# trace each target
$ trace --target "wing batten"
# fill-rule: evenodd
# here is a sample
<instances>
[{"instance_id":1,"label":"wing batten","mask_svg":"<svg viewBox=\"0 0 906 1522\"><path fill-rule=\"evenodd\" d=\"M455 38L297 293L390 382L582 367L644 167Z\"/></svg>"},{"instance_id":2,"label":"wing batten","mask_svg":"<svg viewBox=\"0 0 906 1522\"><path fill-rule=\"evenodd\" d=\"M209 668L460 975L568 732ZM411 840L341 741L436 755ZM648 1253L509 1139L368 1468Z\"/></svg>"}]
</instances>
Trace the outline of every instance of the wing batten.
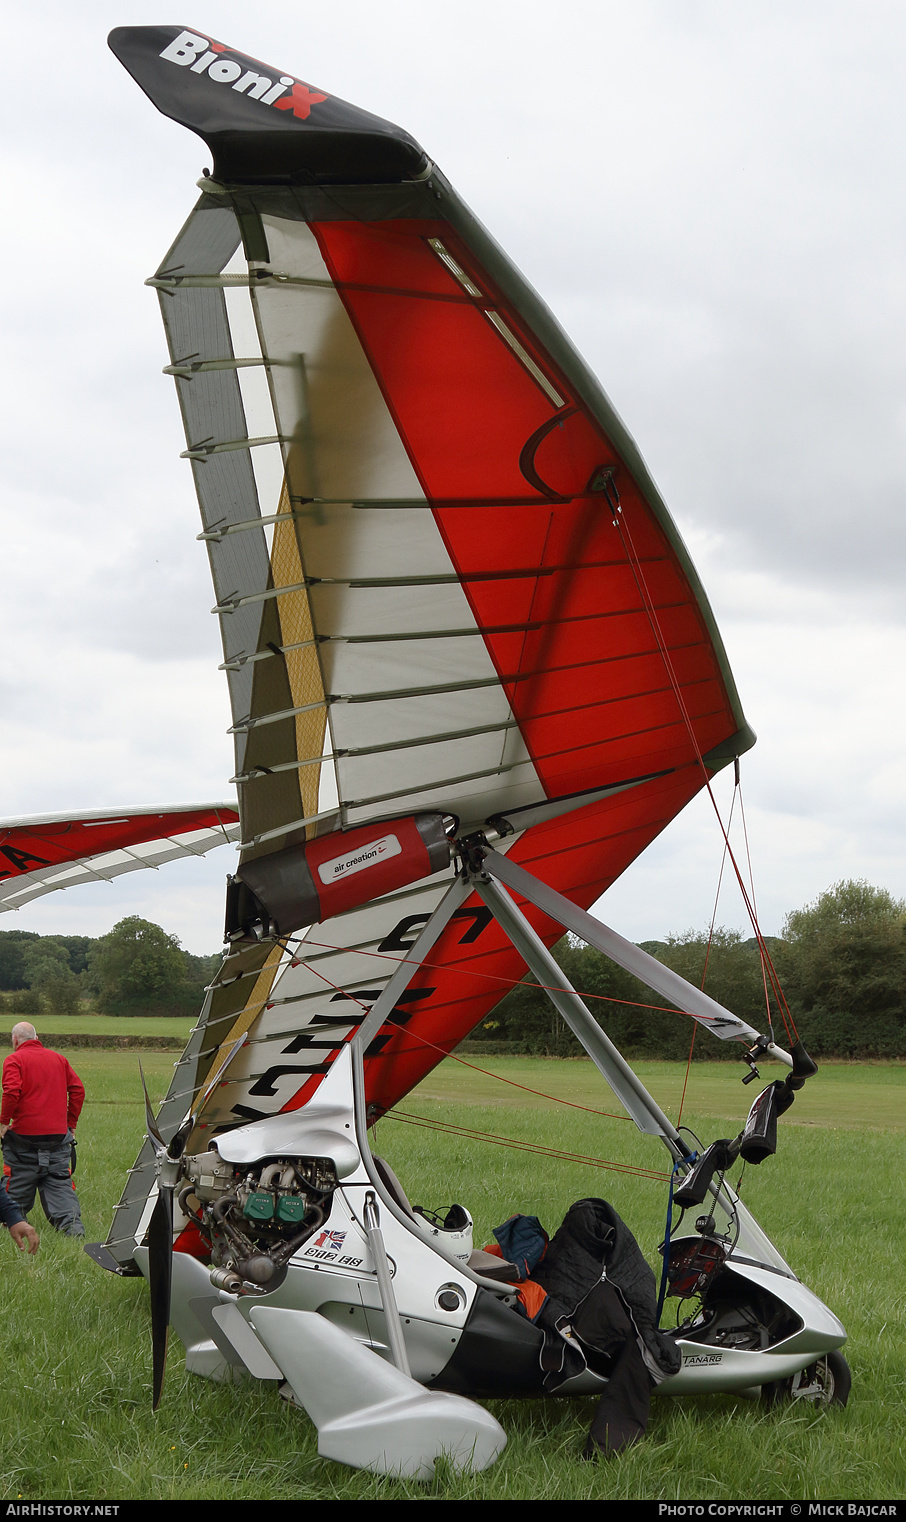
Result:
<instances>
[{"instance_id":1,"label":"wing batten","mask_svg":"<svg viewBox=\"0 0 906 1522\"><path fill-rule=\"evenodd\" d=\"M219 804L170 806L159 809L126 809L117 813L94 811L75 816L70 814L30 816L0 821L0 912L16 909L46 893L92 881L111 881L127 872L160 866L181 858L202 856L219 845L239 839L238 814L233 804Z\"/></svg>"},{"instance_id":2,"label":"wing batten","mask_svg":"<svg viewBox=\"0 0 906 1522\"><path fill-rule=\"evenodd\" d=\"M158 292L172 366L180 367L189 359L217 361L235 359L223 289L177 287ZM188 444L248 437L237 371L220 369L174 377ZM241 240L234 209L204 195L161 265L158 280L177 271L182 279L220 270L230 261ZM204 530L260 516L256 480L248 452L232 451L192 462ZM239 539L229 538L208 543L209 559L217 601L227 600L239 585L266 583L270 564L262 530ZM257 648L261 610L246 607L235 612L229 635L246 648ZM250 711L252 673L232 672L229 685L234 721ZM242 770L245 746L241 738L236 745L236 771ZM224 654L230 658L225 638Z\"/></svg>"}]
</instances>

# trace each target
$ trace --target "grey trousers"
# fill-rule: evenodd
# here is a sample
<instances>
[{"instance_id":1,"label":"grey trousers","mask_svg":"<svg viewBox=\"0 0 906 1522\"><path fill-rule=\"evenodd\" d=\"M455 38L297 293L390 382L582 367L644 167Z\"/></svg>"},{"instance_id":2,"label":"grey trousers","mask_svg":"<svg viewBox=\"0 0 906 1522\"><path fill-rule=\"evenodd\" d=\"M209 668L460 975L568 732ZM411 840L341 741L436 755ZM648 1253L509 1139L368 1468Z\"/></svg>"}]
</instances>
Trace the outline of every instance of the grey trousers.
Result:
<instances>
[{"instance_id":1,"label":"grey trousers","mask_svg":"<svg viewBox=\"0 0 906 1522\"><path fill-rule=\"evenodd\" d=\"M68 1135L63 1143L54 1145L36 1144L30 1139L8 1130L2 1144L4 1162L10 1171L8 1186L10 1196L26 1216L32 1210L37 1192L47 1219L55 1229L71 1236L84 1236L79 1203L70 1173L71 1139Z\"/></svg>"}]
</instances>

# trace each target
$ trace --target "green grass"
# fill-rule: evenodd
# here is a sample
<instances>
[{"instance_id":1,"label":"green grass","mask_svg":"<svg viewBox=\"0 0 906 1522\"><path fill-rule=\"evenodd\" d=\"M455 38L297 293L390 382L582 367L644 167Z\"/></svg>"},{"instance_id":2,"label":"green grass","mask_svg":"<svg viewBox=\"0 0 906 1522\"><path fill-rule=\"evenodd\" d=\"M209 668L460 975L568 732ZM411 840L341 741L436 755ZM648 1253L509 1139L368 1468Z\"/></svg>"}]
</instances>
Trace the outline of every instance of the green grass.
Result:
<instances>
[{"instance_id":1,"label":"green grass","mask_svg":"<svg viewBox=\"0 0 906 1522\"><path fill-rule=\"evenodd\" d=\"M163 1405L151 1414L148 1297L142 1281L118 1279L97 1269L75 1242L43 1230L39 1257L26 1260L0 1235L0 1269L5 1357L0 1399L0 1495L8 1499L468 1499L885 1500L902 1495L906 1463L906 1315L903 1292L903 1067L826 1066L781 1122L778 1155L743 1177L742 1195L800 1276L839 1314L848 1330L854 1389L847 1410L772 1409L730 1396L654 1400L648 1440L616 1461L588 1465L579 1456L595 1405L589 1400L491 1403L509 1444L492 1469L472 1478L439 1477L429 1486L368 1476L318 1458L315 1432L303 1414L284 1405L271 1386L218 1387L185 1374L179 1344L173 1339ZM379 1124L375 1148L390 1160L414 1201L433 1206L459 1199L474 1213L478 1243L514 1210L536 1214L553 1230L572 1199L603 1193L629 1222L653 1263L667 1203L663 1185L641 1177L444 1134L388 1117ZM662 1170L668 1154L628 1122L561 1106L447 1062L399 1107L408 1114L587 1156ZM85 1050L75 1062L89 1093L80 1130L79 1190L89 1238L102 1239L143 1130L143 1106L134 1053ZM684 1118L706 1141L737 1128L753 1095L739 1084L739 1071L716 1065L693 1072ZM497 1058L485 1065L530 1088L609 1112L617 1109L585 1063ZM642 1066L660 1103L675 1117L684 1073L665 1063ZM163 1094L172 1071L172 1054L152 1051L141 1058L153 1097Z\"/></svg>"},{"instance_id":2,"label":"green grass","mask_svg":"<svg viewBox=\"0 0 906 1522\"><path fill-rule=\"evenodd\" d=\"M195 1022L195 1017L132 1017L81 1013L74 1015L43 1014L38 1016L21 1016L36 1026L38 1037L46 1045L52 1045L53 1037L61 1035L75 1036L83 1035L172 1037L174 1048L182 1049ZM9 1032L0 1030L0 1048L5 1055L10 1049ZM8 1013L5 1018L7 1026L14 1024L21 1017Z\"/></svg>"},{"instance_id":3,"label":"green grass","mask_svg":"<svg viewBox=\"0 0 906 1522\"><path fill-rule=\"evenodd\" d=\"M543 1108L563 1099L597 1109L623 1113L589 1060L493 1057L483 1058L470 1053L466 1059L451 1058L431 1073L401 1105L409 1110L421 1096L467 1105L486 1101L500 1108ZM906 1064L821 1063L818 1078L805 1086L783 1120L783 1125L834 1125L906 1130ZM741 1082L743 1070L738 1063L696 1063L689 1078L686 1105L694 1104L713 1119L726 1118L737 1128L755 1095L770 1080L783 1074L774 1064L765 1065L761 1081L745 1087ZM632 1065L668 1116L678 1124L686 1077L684 1064L642 1060Z\"/></svg>"}]
</instances>

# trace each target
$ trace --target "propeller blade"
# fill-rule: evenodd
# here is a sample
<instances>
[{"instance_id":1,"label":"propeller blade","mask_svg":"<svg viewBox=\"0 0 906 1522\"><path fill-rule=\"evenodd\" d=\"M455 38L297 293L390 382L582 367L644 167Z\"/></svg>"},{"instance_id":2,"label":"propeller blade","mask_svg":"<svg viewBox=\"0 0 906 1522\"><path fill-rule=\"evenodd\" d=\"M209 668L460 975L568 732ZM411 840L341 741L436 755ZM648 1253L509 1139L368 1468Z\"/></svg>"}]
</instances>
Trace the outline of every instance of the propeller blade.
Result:
<instances>
[{"instance_id":1,"label":"propeller blade","mask_svg":"<svg viewBox=\"0 0 906 1522\"><path fill-rule=\"evenodd\" d=\"M149 1284L151 1303L153 1386L153 1410L157 1409L161 1398L165 1368L170 1311L173 1234L173 1189L159 1184L158 1195L149 1225L148 1236L149 1266Z\"/></svg>"},{"instance_id":2,"label":"propeller blade","mask_svg":"<svg viewBox=\"0 0 906 1522\"><path fill-rule=\"evenodd\" d=\"M173 1207L174 1187L179 1175L179 1161L194 1124L194 1111L187 1115L168 1145L164 1142L154 1114L140 1061L140 1072L145 1101L147 1133L155 1153L158 1176L158 1196L150 1219L147 1237L148 1251L148 1273L151 1304L153 1387L153 1409L157 1410L161 1397L164 1377L170 1316L173 1240Z\"/></svg>"},{"instance_id":3,"label":"propeller blade","mask_svg":"<svg viewBox=\"0 0 906 1522\"><path fill-rule=\"evenodd\" d=\"M160 1157L166 1150L166 1146L160 1133L153 1111L140 1059L139 1067L145 1103L146 1117L146 1129L156 1155Z\"/></svg>"}]
</instances>

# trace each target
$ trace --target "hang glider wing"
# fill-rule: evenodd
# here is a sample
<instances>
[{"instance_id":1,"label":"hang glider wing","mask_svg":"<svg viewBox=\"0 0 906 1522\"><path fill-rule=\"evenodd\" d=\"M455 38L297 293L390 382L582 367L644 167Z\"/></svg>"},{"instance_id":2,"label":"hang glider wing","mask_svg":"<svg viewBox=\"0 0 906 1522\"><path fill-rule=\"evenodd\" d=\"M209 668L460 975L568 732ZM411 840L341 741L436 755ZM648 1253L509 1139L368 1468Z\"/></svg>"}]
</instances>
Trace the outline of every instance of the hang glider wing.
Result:
<instances>
[{"instance_id":1,"label":"hang glider wing","mask_svg":"<svg viewBox=\"0 0 906 1522\"><path fill-rule=\"evenodd\" d=\"M198 1123L209 1130L303 1104L453 880L443 842L479 829L501 838L497 848L584 908L592 904L718 769L752 745L714 619L682 541L631 439L596 381L543 304L408 133L194 30L166 27L118 29L110 46L160 110L204 137L215 163L194 211L150 283L158 290L211 564L232 704L242 845L230 923L235 940L171 1099L173 1114L245 1035ZM376 1112L397 1101L490 1010L523 967L484 907L474 898L463 903L368 1053L366 1084ZM562 932L537 908L524 908L549 945Z\"/></svg>"},{"instance_id":2,"label":"hang glider wing","mask_svg":"<svg viewBox=\"0 0 906 1522\"><path fill-rule=\"evenodd\" d=\"M52 814L0 820L0 912L16 909L43 894L93 881L108 881L124 873L160 865L181 857L202 856L215 847L239 838L238 812L233 805L220 803L84 813L80 815Z\"/></svg>"}]
</instances>

